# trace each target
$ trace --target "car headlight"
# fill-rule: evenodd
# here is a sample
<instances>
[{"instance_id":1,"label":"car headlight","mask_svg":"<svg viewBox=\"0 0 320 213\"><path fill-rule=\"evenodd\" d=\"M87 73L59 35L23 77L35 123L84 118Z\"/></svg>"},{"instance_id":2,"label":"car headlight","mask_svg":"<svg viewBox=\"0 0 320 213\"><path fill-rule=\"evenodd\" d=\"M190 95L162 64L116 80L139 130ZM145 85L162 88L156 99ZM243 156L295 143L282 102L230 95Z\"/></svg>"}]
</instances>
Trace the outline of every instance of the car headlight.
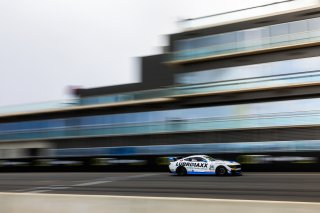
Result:
<instances>
[{"instance_id":1,"label":"car headlight","mask_svg":"<svg viewBox=\"0 0 320 213\"><path fill-rule=\"evenodd\" d=\"M227 166L233 169L236 169L238 167L235 165L229 165Z\"/></svg>"}]
</instances>

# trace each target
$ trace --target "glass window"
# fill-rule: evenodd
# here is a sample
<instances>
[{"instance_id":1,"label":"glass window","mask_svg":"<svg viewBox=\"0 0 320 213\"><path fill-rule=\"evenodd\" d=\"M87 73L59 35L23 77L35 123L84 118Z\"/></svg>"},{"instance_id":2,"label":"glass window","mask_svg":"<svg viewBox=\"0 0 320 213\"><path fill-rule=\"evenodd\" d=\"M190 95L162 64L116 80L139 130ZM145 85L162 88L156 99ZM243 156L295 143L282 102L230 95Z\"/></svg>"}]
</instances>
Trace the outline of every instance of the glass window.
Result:
<instances>
[{"instance_id":1,"label":"glass window","mask_svg":"<svg viewBox=\"0 0 320 213\"><path fill-rule=\"evenodd\" d=\"M199 108L195 108L193 109L192 110L192 114L189 110L189 113L187 110L187 115L188 115L190 119L199 118L206 118L211 115L209 114L208 110Z\"/></svg>"},{"instance_id":2,"label":"glass window","mask_svg":"<svg viewBox=\"0 0 320 213\"><path fill-rule=\"evenodd\" d=\"M107 116L103 116L104 125L105 124L112 124L113 120L113 119L112 115L105 115Z\"/></svg>"},{"instance_id":3,"label":"glass window","mask_svg":"<svg viewBox=\"0 0 320 213\"><path fill-rule=\"evenodd\" d=\"M247 40L246 35L246 31L238 31L237 33L236 31L237 38L237 42L243 42Z\"/></svg>"},{"instance_id":4,"label":"glass window","mask_svg":"<svg viewBox=\"0 0 320 213\"><path fill-rule=\"evenodd\" d=\"M306 58L302 60L300 61L302 61L300 67L301 65L301 70L306 71L316 71L320 70L320 57L314 57L310 58Z\"/></svg>"},{"instance_id":5,"label":"glass window","mask_svg":"<svg viewBox=\"0 0 320 213\"><path fill-rule=\"evenodd\" d=\"M273 75L277 75L286 74L292 72L291 70L292 66L292 62L291 60L288 60L284 61L274 62L270 63L271 73Z\"/></svg>"},{"instance_id":6,"label":"glass window","mask_svg":"<svg viewBox=\"0 0 320 213\"><path fill-rule=\"evenodd\" d=\"M237 44L238 48L243 49L250 49L260 47L263 45L268 45L269 43L269 36L270 38L269 28L263 27L265 28L257 28L240 31L237 34Z\"/></svg>"},{"instance_id":7,"label":"glass window","mask_svg":"<svg viewBox=\"0 0 320 213\"><path fill-rule=\"evenodd\" d=\"M215 159L210 156L206 156L206 158L210 161L215 161Z\"/></svg>"},{"instance_id":8,"label":"glass window","mask_svg":"<svg viewBox=\"0 0 320 213\"><path fill-rule=\"evenodd\" d=\"M131 122L131 118L130 114L123 114L122 117L123 120L121 121L124 123L130 123Z\"/></svg>"},{"instance_id":9,"label":"glass window","mask_svg":"<svg viewBox=\"0 0 320 213\"><path fill-rule=\"evenodd\" d=\"M289 23L289 32L292 33L306 32L308 29L308 24L306 20L301 20L303 21L298 21Z\"/></svg>"},{"instance_id":10,"label":"glass window","mask_svg":"<svg viewBox=\"0 0 320 213\"><path fill-rule=\"evenodd\" d=\"M314 19L303 20L256 28L226 33L188 39L175 42L176 46L175 49L184 50L196 48L201 48L195 52L190 52L185 54L181 53L180 57L191 57L200 55L203 56L229 51L233 49L244 50L248 49L252 50L256 48L279 45L279 43L286 43L304 39L316 39L317 42L320 35L320 18L312 18ZM214 48L204 49L200 49L203 48L211 47L214 46ZM307 34L303 32L308 32Z\"/></svg>"},{"instance_id":11,"label":"glass window","mask_svg":"<svg viewBox=\"0 0 320 213\"><path fill-rule=\"evenodd\" d=\"M215 82L222 81L228 79L228 76L230 72L229 73L228 68L224 68L220 69L212 70L208 71L210 74L210 78L208 78L207 77L206 82Z\"/></svg>"},{"instance_id":12,"label":"glass window","mask_svg":"<svg viewBox=\"0 0 320 213\"><path fill-rule=\"evenodd\" d=\"M188 41L188 48L190 49L194 49L199 47L196 45L198 45L196 41L200 40L198 39L200 38L194 38L186 40Z\"/></svg>"},{"instance_id":13,"label":"glass window","mask_svg":"<svg viewBox=\"0 0 320 213\"><path fill-rule=\"evenodd\" d=\"M230 32L232 33L227 33L221 34L219 35L219 39L221 42L221 44L228 43L235 43L236 41L236 33L234 32Z\"/></svg>"},{"instance_id":14,"label":"glass window","mask_svg":"<svg viewBox=\"0 0 320 213\"><path fill-rule=\"evenodd\" d=\"M198 39L197 39L193 42L197 43L195 44L196 48L201 48L210 46L210 39L209 41L208 37L203 37Z\"/></svg>"},{"instance_id":15,"label":"glass window","mask_svg":"<svg viewBox=\"0 0 320 213\"><path fill-rule=\"evenodd\" d=\"M197 82L210 82L214 81L214 73L210 70L206 71L204 71L201 76L195 76L193 77L197 79Z\"/></svg>"},{"instance_id":16,"label":"glass window","mask_svg":"<svg viewBox=\"0 0 320 213\"><path fill-rule=\"evenodd\" d=\"M309 28L309 30L320 30L320 17L318 18L316 18L308 20Z\"/></svg>"},{"instance_id":17,"label":"glass window","mask_svg":"<svg viewBox=\"0 0 320 213\"><path fill-rule=\"evenodd\" d=\"M48 126L49 128L64 127L64 119L57 119L53 120L52 119L49 123L48 121Z\"/></svg>"},{"instance_id":18,"label":"glass window","mask_svg":"<svg viewBox=\"0 0 320 213\"><path fill-rule=\"evenodd\" d=\"M178 40L180 41L176 41L175 44L176 45L175 50L177 51L181 51L188 50L189 48L189 44L187 40Z\"/></svg>"},{"instance_id":19,"label":"glass window","mask_svg":"<svg viewBox=\"0 0 320 213\"><path fill-rule=\"evenodd\" d=\"M191 158L191 162L198 162L196 158Z\"/></svg>"},{"instance_id":20,"label":"glass window","mask_svg":"<svg viewBox=\"0 0 320 213\"><path fill-rule=\"evenodd\" d=\"M309 63L311 63L307 61L309 60L290 60L290 65L291 66L286 69L290 69L290 73L297 73L306 71L310 71L309 67Z\"/></svg>"},{"instance_id":21,"label":"glass window","mask_svg":"<svg viewBox=\"0 0 320 213\"><path fill-rule=\"evenodd\" d=\"M92 120L93 118L92 116L90 120L90 117L84 117L80 119L80 125L88 125L92 124Z\"/></svg>"},{"instance_id":22,"label":"glass window","mask_svg":"<svg viewBox=\"0 0 320 213\"><path fill-rule=\"evenodd\" d=\"M189 84L193 83L194 82L202 82L198 79L201 78L194 72L190 72L192 73L188 73L180 74L182 83Z\"/></svg>"},{"instance_id":23,"label":"glass window","mask_svg":"<svg viewBox=\"0 0 320 213\"><path fill-rule=\"evenodd\" d=\"M157 111L155 112L148 112L149 120L149 121L156 122L154 121L158 121L162 122L167 120L166 119L169 115L170 117L170 111Z\"/></svg>"},{"instance_id":24,"label":"glass window","mask_svg":"<svg viewBox=\"0 0 320 213\"><path fill-rule=\"evenodd\" d=\"M266 63L243 66L224 68L186 73L176 76L180 82L178 83L189 84L198 84L203 83L227 81L234 80L238 80L248 78L255 78L260 77L275 76L285 74L289 74L305 72L310 71L318 71L320 68L320 57L310 57L312 58L307 58L281 61Z\"/></svg>"},{"instance_id":25,"label":"glass window","mask_svg":"<svg viewBox=\"0 0 320 213\"><path fill-rule=\"evenodd\" d=\"M226 121L230 116L234 117L239 116L263 116L267 114L278 113L295 113L301 111L308 113L315 110L319 110L320 98L315 98L317 99L299 100L279 101L260 103L219 106L196 108L159 111L120 114L104 116L80 117L70 118L66 119L69 126L79 127L84 123L88 123L93 124L95 119L100 118L106 122L105 118L112 119L113 122L124 123L130 121L140 123L144 120L156 122L162 121L168 118L173 119L188 120L202 118L210 118L209 122L216 122L218 119L211 119L218 116L220 121L222 121L221 124L226 123ZM64 119L55 119L49 120L11 123L5 124L0 124L0 130L3 131L7 129L14 130L18 130L37 128L40 130L48 127L57 126L64 123ZM34 133L31 138L40 136L43 132ZM272 115L275 119L281 121L281 116L276 115ZM226 128L233 128L232 124L226 124ZM193 125L196 126L201 123L199 123L195 120ZM144 128L141 128L141 133L144 133ZM240 118L245 120L244 125L247 121L246 118ZM132 131L135 131L134 126L132 126ZM83 134L90 134L87 132L83 132ZM192 125L193 122L187 122ZM76 133L71 133L70 136L71 136ZM202 160L204 158L198 157ZM148 117L147 120L144 116ZM184 128L183 124L181 128ZM92 133L93 136L96 133ZM107 132L102 134L108 134Z\"/></svg>"},{"instance_id":26,"label":"glass window","mask_svg":"<svg viewBox=\"0 0 320 213\"><path fill-rule=\"evenodd\" d=\"M289 33L289 24L287 23L283 23L285 24L280 24L271 26L270 30L271 34L271 36L276 36L285 35Z\"/></svg>"},{"instance_id":27,"label":"glass window","mask_svg":"<svg viewBox=\"0 0 320 213\"><path fill-rule=\"evenodd\" d=\"M149 113L131 113L130 115L129 113L130 122L140 123L147 122L149 121L148 114Z\"/></svg>"},{"instance_id":28,"label":"glass window","mask_svg":"<svg viewBox=\"0 0 320 213\"><path fill-rule=\"evenodd\" d=\"M0 124L0 132L6 131L7 129L7 125L5 124Z\"/></svg>"},{"instance_id":29,"label":"glass window","mask_svg":"<svg viewBox=\"0 0 320 213\"><path fill-rule=\"evenodd\" d=\"M69 127L74 126L79 126L80 122L80 118L69 118L67 119L66 120L66 126L71 126Z\"/></svg>"},{"instance_id":30,"label":"glass window","mask_svg":"<svg viewBox=\"0 0 320 213\"><path fill-rule=\"evenodd\" d=\"M213 46L216 45L221 44L222 41L220 35L214 35L207 37L208 39L208 44L209 46Z\"/></svg>"},{"instance_id":31,"label":"glass window","mask_svg":"<svg viewBox=\"0 0 320 213\"><path fill-rule=\"evenodd\" d=\"M119 114L115 115L115 120L113 120L117 123L127 123L129 121L128 114Z\"/></svg>"},{"instance_id":32,"label":"glass window","mask_svg":"<svg viewBox=\"0 0 320 213\"><path fill-rule=\"evenodd\" d=\"M253 40L257 40L271 36L269 34L269 28L263 27L265 28L256 28L240 31L238 31L237 36L237 40L241 42L248 41L246 42Z\"/></svg>"},{"instance_id":33,"label":"glass window","mask_svg":"<svg viewBox=\"0 0 320 213\"><path fill-rule=\"evenodd\" d=\"M194 157L190 160L193 162L206 162L206 159L205 159L201 157Z\"/></svg>"},{"instance_id":34,"label":"glass window","mask_svg":"<svg viewBox=\"0 0 320 213\"><path fill-rule=\"evenodd\" d=\"M115 115L108 115L108 119L110 119L110 124L114 124L116 119L115 120Z\"/></svg>"}]
</instances>

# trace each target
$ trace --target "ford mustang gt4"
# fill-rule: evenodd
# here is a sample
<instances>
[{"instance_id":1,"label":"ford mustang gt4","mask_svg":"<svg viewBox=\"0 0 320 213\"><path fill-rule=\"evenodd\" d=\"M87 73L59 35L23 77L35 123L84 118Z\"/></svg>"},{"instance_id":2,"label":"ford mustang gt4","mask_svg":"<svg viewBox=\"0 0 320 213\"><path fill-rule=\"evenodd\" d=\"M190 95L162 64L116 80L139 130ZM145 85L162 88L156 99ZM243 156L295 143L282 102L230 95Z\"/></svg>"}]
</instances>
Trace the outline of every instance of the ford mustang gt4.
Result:
<instances>
[{"instance_id":1,"label":"ford mustang gt4","mask_svg":"<svg viewBox=\"0 0 320 213\"><path fill-rule=\"evenodd\" d=\"M216 175L220 176L233 175L241 175L241 165L234 161L230 161L215 159L209 156L205 155L195 155L179 159L172 157L173 162L170 163L169 168L170 172L176 174L180 176L189 175Z\"/></svg>"}]
</instances>

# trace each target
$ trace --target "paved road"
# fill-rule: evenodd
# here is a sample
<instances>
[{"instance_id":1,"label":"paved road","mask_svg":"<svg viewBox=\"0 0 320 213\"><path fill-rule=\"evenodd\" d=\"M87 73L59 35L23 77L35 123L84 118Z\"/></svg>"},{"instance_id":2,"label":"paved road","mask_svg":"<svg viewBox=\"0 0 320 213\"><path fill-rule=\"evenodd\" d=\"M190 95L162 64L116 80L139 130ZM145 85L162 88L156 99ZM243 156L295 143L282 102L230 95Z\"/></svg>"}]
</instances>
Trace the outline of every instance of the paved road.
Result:
<instances>
[{"instance_id":1,"label":"paved road","mask_svg":"<svg viewBox=\"0 0 320 213\"><path fill-rule=\"evenodd\" d=\"M81 194L118 195L141 196L180 197L215 198L226 199L282 200L287 201L295 201L320 202L320 173L247 173L243 176L229 177L203 176L192 176L180 177L164 173L2 173L0 176L0 191L5 192L14 192L23 193L27 192L38 193Z\"/></svg>"}]
</instances>

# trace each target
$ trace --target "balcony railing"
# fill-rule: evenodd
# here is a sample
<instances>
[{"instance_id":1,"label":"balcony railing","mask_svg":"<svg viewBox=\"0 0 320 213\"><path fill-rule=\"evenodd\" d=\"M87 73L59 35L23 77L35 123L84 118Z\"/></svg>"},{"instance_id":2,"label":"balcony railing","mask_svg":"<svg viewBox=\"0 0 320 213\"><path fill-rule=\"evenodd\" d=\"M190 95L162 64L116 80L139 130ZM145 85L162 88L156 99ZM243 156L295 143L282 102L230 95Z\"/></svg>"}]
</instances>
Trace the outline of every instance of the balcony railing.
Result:
<instances>
[{"instance_id":1,"label":"balcony railing","mask_svg":"<svg viewBox=\"0 0 320 213\"><path fill-rule=\"evenodd\" d=\"M174 91L171 89L168 88L164 89L147 90L127 93L117 94L102 96L97 96L85 98L73 99L57 101L53 101L36 103L17 105L0 107L0 115L9 115L17 113L28 113L45 111L52 110L62 110L71 107L80 107L86 105L102 104L113 103L118 103L139 100L144 100L160 98L164 98L170 96L172 96Z\"/></svg>"},{"instance_id":2,"label":"balcony railing","mask_svg":"<svg viewBox=\"0 0 320 213\"><path fill-rule=\"evenodd\" d=\"M253 153L288 152L297 152L320 151L320 140L301 140L299 141L274 141L252 142L221 143L189 144L165 145L143 146L133 146L111 147L87 148L77 148L55 149L51 149L50 152L52 157L73 157L82 156L80 157L89 156L121 156L144 155L166 155L197 154L210 153L214 154L223 153Z\"/></svg>"},{"instance_id":3,"label":"balcony railing","mask_svg":"<svg viewBox=\"0 0 320 213\"><path fill-rule=\"evenodd\" d=\"M185 62L196 60L200 60L212 58L223 57L238 54L246 54L250 52L261 51L265 51L280 48L287 48L291 46L298 45L307 45L314 44L320 42L320 30L316 30L312 31L309 31L291 34L287 34L283 35L268 37L257 39L253 39L243 42L244 41L225 43L196 48L192 48L172 53L172 63L176 63ZM194 40L189 42L195 42Z\"/></svg>"},{"instance_id":4,"label":"balcony railing","mask_svg":"<svg viewBox=\"0 0 320 213\"><path fill-rule=\"evenodd\" d=\"M320 84L320 71L313 71L309 72L304 72L292 74L284 74L279 76L263 77L252 78L250 79L234 80L212 83L207 83L191 85L181 86L175 88L175 97L191 95L198 94L209 94L234 92L238 92L250 90L257 90L270 89L282 87L286 87L303 85Z\"/></svg>"},{"instance_id":5,"label":"balcony railing","mask_svg":"<svg viewBox=\"0 0 320 213\"><path fill-rule=\"evenodd\" d=\"M279 1L273 1L269 3L260 5L253 4L258 2L254 2L244 8L243 7L235 10L224 11L224 12L198 17L181 20L179 23L183 31L193 30L210 26L215 26L224 24L237 22L249 19L256 19L262 17L270 17L270 16L287 13L291 11L300 11L309 9L314 8L319 6L319 0L281 0Z\"/></svg>"},{"instance_id":6,"label":"balcony railing","mask_svg":"<svg viewBox=\"0 0 320 213\"><path fill-rule=\"evenodd\" d=\"M170 89L156 89L154 90L147 90L134 92L117 94L101 96L97 96L85 98L81 98L80 101L80 105L103 104L101 103L115 103L131 101L139 100L143 100L159 98L167 97L172 95L173 91Z\"/></svg>"},{"instance_id":7,"label":"balcony railing","mask_svg":"<svg viewBox=\"0 0 320 213\"><path fill-rule=\"evenodd\" d=\"M277 127L292 127L297 126L320 125L320 111L303 111L297 112L275 113L240 116L215 117L187 119L177 119L158 122L150 122L118 124L110 124L92 125L68 127L51 128L35 130L23 130L0 132L0 141L8 141L49 139L87 137L106 136L131 135L156 134L160 133L181 132L207 131L210 130L227 130L260 128Z\"/></svg>"},{"instance_id":8,"label":"balcony railing","mask_svg":"<svg viewBox=\"0 0 320 213\"><path fill-rule=\"evenodd\" d=\"M43 111L48 110L62 109L70 107L73 107L79 104L77 99L70 99L68 100L53 101L36 103L17 105L0 107L0 115L12 114L17 113L27 113Z\"/></svg>"}]
</instances>

